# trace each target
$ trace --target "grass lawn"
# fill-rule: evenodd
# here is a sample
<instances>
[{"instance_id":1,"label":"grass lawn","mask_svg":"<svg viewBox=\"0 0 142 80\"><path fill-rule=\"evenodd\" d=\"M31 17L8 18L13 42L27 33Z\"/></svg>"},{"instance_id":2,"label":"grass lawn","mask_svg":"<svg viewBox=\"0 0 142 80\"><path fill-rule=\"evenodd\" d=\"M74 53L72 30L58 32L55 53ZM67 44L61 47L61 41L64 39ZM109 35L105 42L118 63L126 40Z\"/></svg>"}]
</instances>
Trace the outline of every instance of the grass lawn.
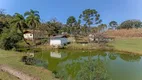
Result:
<instances>
[{"instance_id":1,"label":"grass lawn","mask_svg":"<svg viewBox=\"0 0 142 80\"><path fill-rule=\"evenodd\" d=\"M27 74L32 75L41 79L42 80L53 80L54 79L55 80L52 75L52 72L51 72L46 69L39 67L25 65L24 63L20 61L22 56L23 55L25 54L21 53L20 53L12 51L5 51L0 49L0 64L5 64L15 69L23 72ZM0 71L0 76L1 76L0 79L3 78L2 80L8 80L8 78L7 77L3 77L4 76L8 76L9 78L9 74L8 74L1 72ZM1 75L2 73L4 75L2 76ZM14 80L16 79L11 79Z\"/></svg>"},{"instance_id":2,"label":"grass lawn","mask_svg":"<svg viewBox=\"0 0 142 80\"><path fill-rule=\"evenodd\" d=\"M114 49L121 51L132 52L133 53L137 53L142 55L142 38L117 38L116 40L108 44L114 46Z\"/></svg>"},{"instance_id":3,"label":"grass lawn","mask_svg":"<svg viewBox=\"0 0 142 80\"><path fill-rule=\"evenodd\" d=\"M84 50L97 49L98 48L98 44L92 43L86 44L74 43L70 43L72 44L68 44L65 48L67 49L80 50Z\"/></svg>"},{"instance_id":4,"label":"grass lawn","mask_svg":"<svg viewBox=\"0 0 142 80\"><path fill-rule=\"evenodd\" d=\"M0 71L0 80L19 80L19 79L11 75L10 75L7 73Z\"/></svg>"}]
</instances>

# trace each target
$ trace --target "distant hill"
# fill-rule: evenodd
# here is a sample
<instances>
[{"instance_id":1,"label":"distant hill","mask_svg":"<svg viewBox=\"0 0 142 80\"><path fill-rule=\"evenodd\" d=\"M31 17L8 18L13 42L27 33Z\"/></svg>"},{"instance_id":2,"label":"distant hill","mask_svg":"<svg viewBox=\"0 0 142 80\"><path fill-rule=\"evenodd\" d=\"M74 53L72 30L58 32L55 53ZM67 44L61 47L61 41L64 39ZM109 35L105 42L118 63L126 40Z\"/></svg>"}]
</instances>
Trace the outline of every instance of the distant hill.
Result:
<instances>
[{"instance_id":1,"label":"distant hill","mask_svg":"<svg viewBox=\"0 0 142 80\"><path fill-rule=\"evenodd\" d=\"M113 37L142 37L142 28L138 28L140 29L127 29L113 30L109 30L104 33L107 35Z\"/></svg>"}]
</instances>

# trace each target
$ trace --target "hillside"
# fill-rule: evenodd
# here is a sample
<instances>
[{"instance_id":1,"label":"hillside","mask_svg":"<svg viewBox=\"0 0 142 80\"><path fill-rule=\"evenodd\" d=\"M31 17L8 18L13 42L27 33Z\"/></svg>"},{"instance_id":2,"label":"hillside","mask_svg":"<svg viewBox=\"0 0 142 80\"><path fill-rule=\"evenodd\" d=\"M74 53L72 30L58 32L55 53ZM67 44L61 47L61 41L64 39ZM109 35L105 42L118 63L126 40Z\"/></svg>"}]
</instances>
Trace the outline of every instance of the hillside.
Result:
<instances>
[{"instance_id":1,"label":"hillside","mask_svg":"<svg viewBox=\"0 0 142 80\"><path fill-rule=\"evenodd\" d=\"M106 32L104 33L107 34L108 36L117 37L127 37L125 38L130 37L130 38L133 37L142 37L142 28L138 28L140 29L127 29L113 30L109 30Z\"/></svg>"}]
</instances>

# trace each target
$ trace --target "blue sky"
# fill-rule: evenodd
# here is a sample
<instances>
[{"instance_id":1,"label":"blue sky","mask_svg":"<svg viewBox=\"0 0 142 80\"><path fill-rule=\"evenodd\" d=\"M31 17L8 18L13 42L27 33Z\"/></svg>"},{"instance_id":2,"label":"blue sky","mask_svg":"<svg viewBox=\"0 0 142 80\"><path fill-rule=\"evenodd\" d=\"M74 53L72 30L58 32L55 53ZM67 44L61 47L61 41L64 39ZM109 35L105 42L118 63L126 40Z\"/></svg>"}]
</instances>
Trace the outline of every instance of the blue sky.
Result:
<instances>
[{"instance_id":1,"label":"blue sky","mask_svg":"<svg viewBox=\"0 0 142 80\"><path fill-rule=\"evenodd\" d=\"M102 21L107 24L112 20L114 20L120 23L125 20L132 19L138 19L142 20L142 0L0 0L0 8L5 9L6 9L6 13L13 15L16 12L23 14L26 11L31 10L29 9L37 10L40 12L41 20L46 21L56 17L58 21L65 23L66 23L66 19L70 16L75 16L77 19L79 15L80 15L82 11L89 8L94 9L95 9L100 13Z\"/></svg>"}]
</instances>

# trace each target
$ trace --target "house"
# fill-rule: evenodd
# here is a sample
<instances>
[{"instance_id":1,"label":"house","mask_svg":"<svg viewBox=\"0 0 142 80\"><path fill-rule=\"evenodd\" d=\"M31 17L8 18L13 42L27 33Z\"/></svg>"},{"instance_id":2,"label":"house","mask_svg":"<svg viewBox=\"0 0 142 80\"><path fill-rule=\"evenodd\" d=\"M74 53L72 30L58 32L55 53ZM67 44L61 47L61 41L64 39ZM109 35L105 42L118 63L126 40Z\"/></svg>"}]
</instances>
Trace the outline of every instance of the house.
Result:
<instances>
[{"instance_id":1,"label":"house","mask_svg":"<svg viewBox=\"0 0 142 80\"><path fill-rule=\"evenodd\" d=\"M50 45L56 47L62 47L68 43L68 41L67 36L63 35L60 35L56 36L52 36L50 39Z\"/></svg>"},{"instance_id":2,"label":"house","mask_svg":"<svg viewBox=\"0 0 142 80\"><path fill-rule=\"evenodd\" d=\"M24 38L27 40L33 40L35 37L35 39L39 39L46 38L46 34L44 32L37 30L36 29L33 35L33 30L27 30L29 31L25 31L24 34Z\"/></svg>"},{"instance_id":3,"label":"house","mask_svg":"<svg viewBox=\"0 0 142 80\"><path fill-rule=\"evenodd\" d=\"M33 33L30 31L25 31L24 34L24 39L29 40L33 40Z\"/></svg>"}]
</instances>

